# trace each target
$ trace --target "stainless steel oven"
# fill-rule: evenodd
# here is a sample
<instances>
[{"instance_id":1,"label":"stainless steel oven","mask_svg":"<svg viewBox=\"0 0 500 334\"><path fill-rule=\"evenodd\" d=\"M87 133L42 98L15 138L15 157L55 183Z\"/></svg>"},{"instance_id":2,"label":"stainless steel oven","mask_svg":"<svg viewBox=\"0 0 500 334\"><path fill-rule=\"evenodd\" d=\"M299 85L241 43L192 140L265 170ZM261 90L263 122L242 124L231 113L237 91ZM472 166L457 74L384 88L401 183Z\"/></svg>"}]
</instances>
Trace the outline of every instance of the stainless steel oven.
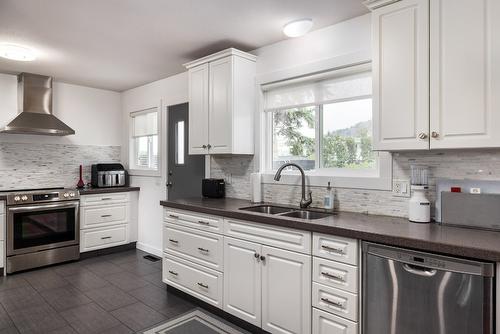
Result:
<instances>
[{"instance_id":1,"label":"stainless steel oven","mask_svg":"<svg viewBox=\"0 0 500 334\"><path fill-rule=\"evenodd\" d=\"M7 248L7 273L34 268L55 263L79 259L79 196L77 191L65 189L60 190L42 191L23 193L14 193L7 196Z\"/></svg>"}]
</instances>

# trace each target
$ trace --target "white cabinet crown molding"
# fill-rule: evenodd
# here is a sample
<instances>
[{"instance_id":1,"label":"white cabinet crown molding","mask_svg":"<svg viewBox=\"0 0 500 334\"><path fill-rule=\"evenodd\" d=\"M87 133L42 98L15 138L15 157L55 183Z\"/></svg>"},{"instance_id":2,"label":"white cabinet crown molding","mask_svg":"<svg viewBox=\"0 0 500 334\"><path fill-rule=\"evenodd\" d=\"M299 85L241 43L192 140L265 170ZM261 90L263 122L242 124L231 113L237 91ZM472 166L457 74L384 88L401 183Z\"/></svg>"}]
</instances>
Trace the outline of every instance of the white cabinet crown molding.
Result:
<instances>
[{"instance_id":1,"label":"white cabinet crown molding","mask_svg":"<svg viewBox=\"0 0 500 334\"><path fill-rule=\"evenodd\" d=\"M206 56L184 64L182 65L187 69L189 69L205 63L211 62L216 60L230 56L238 56L254 62L257 60L257 56L251 54L234 48L229 48L219 52Z\"/></svg>"},{"instance_id":2,"label":"white cabinet crown molding","mask_svg":"<svg viewBox=\"0 0 500 334\"><path fill-rule=\"evenodd\" d=\"M373 10L399 1L401 0L366 0L362 2L369 10Z\"/></svg>"}]
</instances>

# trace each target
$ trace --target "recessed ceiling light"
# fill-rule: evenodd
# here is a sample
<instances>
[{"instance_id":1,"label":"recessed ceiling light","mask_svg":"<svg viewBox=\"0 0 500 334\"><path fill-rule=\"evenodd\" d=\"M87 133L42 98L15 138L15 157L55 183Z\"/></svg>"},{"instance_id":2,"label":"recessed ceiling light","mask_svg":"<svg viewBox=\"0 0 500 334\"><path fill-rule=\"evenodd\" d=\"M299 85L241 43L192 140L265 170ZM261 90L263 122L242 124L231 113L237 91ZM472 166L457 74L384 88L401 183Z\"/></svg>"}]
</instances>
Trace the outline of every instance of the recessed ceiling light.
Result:
<instances>
[{"instance_id":1,"label":"recessed ceiling light","mask_svg":"<svg viewBox=\"0 0 500 334\"><path fill-rule=\"evenodd\" d=\"M312 27L313 23L312 19L304 18L306 19L301 19L289 22L283 28L283 32L286 36L291 37L299 37L305 35Z\"/></svg>"},{"instance_id":2,"label":"recessed ceiling light","mask_svg":"<svg viewBox=\"0 0 500 334\"><path fill-rule=\"evenodd\" d=\"M35 52L30 48L14 44L0 44L0 57L6 58L11 60L22 61L32 61L36 59Z\"/></svg>"}]
</instances>

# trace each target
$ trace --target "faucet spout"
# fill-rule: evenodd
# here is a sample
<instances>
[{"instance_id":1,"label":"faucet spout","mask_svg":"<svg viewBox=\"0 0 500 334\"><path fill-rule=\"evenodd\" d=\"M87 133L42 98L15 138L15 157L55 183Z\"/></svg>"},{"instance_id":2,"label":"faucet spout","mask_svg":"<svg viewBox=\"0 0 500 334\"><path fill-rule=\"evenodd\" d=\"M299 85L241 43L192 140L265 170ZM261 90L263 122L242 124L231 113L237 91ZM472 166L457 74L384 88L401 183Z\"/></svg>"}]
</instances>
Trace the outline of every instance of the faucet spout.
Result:
<instances>
[{"instance_id":1,"label":"faucet spout","mask_svg":"<svg viewBox=\"0 0 500 334\"><path fill-rule=\"evenodd\" d=\"M274 177L275 182L276 181L280 181L282 172L286 167L294 167L296 168L300 171L301 175L302 183L301 187L302 189L302 195L300 203L300 208L307 208L312 202L312 192L308 191L308 198L306 198L305 183L305 173L302 167L297 164L293 163L285 163L278 169Z\"/></svg>"}]
</instances>

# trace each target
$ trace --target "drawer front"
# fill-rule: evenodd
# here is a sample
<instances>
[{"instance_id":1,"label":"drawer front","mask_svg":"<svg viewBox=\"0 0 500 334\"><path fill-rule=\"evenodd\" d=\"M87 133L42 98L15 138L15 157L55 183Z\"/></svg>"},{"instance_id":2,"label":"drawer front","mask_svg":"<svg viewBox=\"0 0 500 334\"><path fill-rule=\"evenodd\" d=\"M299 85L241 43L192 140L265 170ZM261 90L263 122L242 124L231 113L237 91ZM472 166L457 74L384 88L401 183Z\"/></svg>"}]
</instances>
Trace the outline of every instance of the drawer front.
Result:
<instances>
[{"instance_id":1,"label":"drawer front","mask_svg":"<svg viewBox=\"0 0 500 334\"><path fill-rule=\"evenodd\" d=\"M222 235L202 231L188 228L182 228L172 224L165 223L163 229L163 238L164 252L168 252L213 269L222 271L223 267L223 239Z\"/></svg>"},{"instance_id":2,"label":"drawer front","mask_svg":"<svg viewBox=\"0 0 500 334\"><path fill-rule=\"evenodd\" d=\"M337 316L324 311L313 308L312 319L313 317L313 333L318 334L358 334L358 324L352 321Z\"/></svg>"},{"instance_id":3,"label":"drawer front","mask_svg":"<svg viewBox=\"0 0 500 334\"><path fill-rule=\"evenodd\" d=\"M310 232L292 229L278 227L250 222L230 219L224 219L224 234L236 238L242 239L280 248L307 254L311 254L311 236Z\"/></svg>"},{"instance_id":4,"label":"drawer front","mask_svg":"<svg viewBox=\"0 0 500 334\"><path fill-rule=\"evenodd\" d=\"M84 229L89 228L127 223L128 221L128 204L118 204L116 205L97 206L91 207L85 207L81 209L81 228Z\"/></svg>"},{"instance_id":5,"label":"drawer front","mask_svg":"<svg viewBox=\"0 0 500 334\"><path fill-rule=\"evenodd\" d=\"M313 281L319 283L353 293L358 293L359 286L358 269L356 266L349 265L342 263L315 257L313 257Z\"/></svg>"},{"instance_id":6,"label":"drawer front","mask_svg":"<svg viewBox=\"0 0 500 334\"><path fill-rule=\"evenodd\" d=\"M325 234L313 233L313 255L328 259L353 265L358 265L358 241L354 239L339 237Z\"/></svg>"},{"instance_id":7,"label":"drawer front","mask_svg":"<svg viewBox=\"0 0 500 334\"><path fill-rule=\"evenodd\" d=\"M163 262L163 282L181 290L217 307L222 308L222 300L223 282L222 273L198 265L181 259L165 252Z\"/></svg>"},{"instance_id":8,"label":"drawer front","mask_svg":"<svg viewBox=\"0 0 500 334\"><path fill-rule=\"evenodd\" d=\"M0 241L5 240L6 219L6 215L4 214L0 214Z\"/></svg>"},{"instance_id":9,"label":"drawer front","mask_svg":"<svg viewBox=\"0 0 500 334\"><path fill-rule=\"evenodd\" d=\"M178 210L164 209L164 220L167 222L193 228L202 230L214 233L223 234L222 223L222 218L220 217L196 213L190 211Z\"/></svg>"},{"instance_id":10,"label":"drawer front","mask_svg":"<svg viewBox=\"0 0 500 334\"><path fill-rule=\"evenodd\" d=\"M116 226L96 229L82 230L80 243L81 242L80 246L81 252L110 247L127 243L128 241L128 234L127 225L120 225Z\"/></svg>"},{"instance_id":11,"label":"drawer front","mask_svg":"<svg viewBox=\"0 0 500 334\"><path fill-rule=\"evenodd\" d=\"M312 301L313 306L324 311L329 312L356 322L358 321L358 295L313 282Z\"/></svg>"},{"instance_id":12,"label":"drawer front","mask_svg":"<svg viewBox=\"0 0 500 334\"><path fill-rule=\"evenodd\" d=\"M5 245L4 241L0 241L0 268L3 268L5 265L4 261L5 259Z\"/></svg>"},{"instance_id":13,"label":"drawer front","mask_svg":"<svg viewBox=\"0 0 500 334\"><path fill-rule=\"evenodd\" d=\"M109 193L93 195L81 195L80 201L81 207L97 205L101 205L118 203L122 203L129 202L129 192L122 192L120 193Z\"/></svg>"}]
</instances>

